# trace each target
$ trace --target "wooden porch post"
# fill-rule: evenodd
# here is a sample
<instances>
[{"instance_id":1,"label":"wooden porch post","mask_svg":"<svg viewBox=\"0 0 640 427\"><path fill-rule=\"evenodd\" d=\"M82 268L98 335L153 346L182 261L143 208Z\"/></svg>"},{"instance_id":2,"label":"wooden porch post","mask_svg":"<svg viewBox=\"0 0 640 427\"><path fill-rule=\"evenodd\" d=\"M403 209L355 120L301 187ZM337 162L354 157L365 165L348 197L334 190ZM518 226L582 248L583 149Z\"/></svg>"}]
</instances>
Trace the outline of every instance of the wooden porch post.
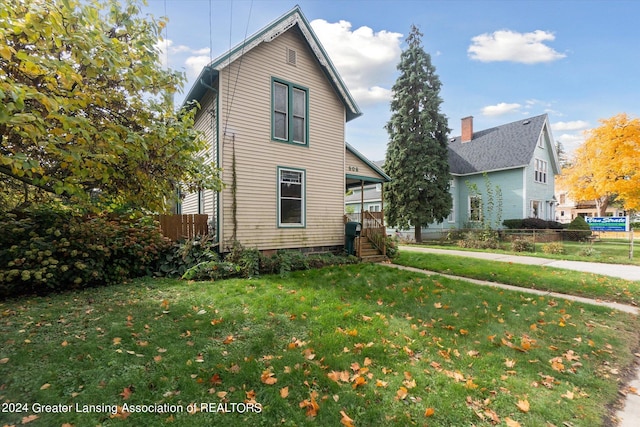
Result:
<instances>
[{"instance_id":1,"label":"wooden porch post","mask_svg":"<svg viewBox=\"0 0 640 427\"><path fill-rule=\"evenodd\" d=\"M364 182L365 181L361 180L361 210L360 215L361 231L361 235L358 239L358 246L357 257L361 257L362 235L364 228Z\"/></svg>"},{"instance_id":2,"label":"wooden porch post","mask_svg":"<svg viewBox=\"0 0 640 427\"><path fill-rule=\"evenodd\" d=\"M383 241L384 243L382 247L382 255L386 257L386 228L384 218L384 182L382 182L381 185L381 222L383 226L383 236L384 240Z\"/></svg>"}]
</instances>

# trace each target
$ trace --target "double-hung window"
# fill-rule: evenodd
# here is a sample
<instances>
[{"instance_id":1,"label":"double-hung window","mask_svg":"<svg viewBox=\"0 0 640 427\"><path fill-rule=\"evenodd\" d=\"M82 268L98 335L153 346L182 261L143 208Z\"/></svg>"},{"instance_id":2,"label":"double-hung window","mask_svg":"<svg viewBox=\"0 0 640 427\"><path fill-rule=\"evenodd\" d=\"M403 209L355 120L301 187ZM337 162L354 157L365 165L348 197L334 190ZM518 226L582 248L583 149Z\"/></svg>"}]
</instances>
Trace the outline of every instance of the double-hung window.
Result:
<instances>
[{"instance_id":1,"label":"double-hung window","mask_svg":"<svg viewBox=\"0 0 640 427\"><path fill-rule=\"evenodd\" d=\"M278 168L278 227L305 227L305 171L298 169Z\"/></svg>"},{"instance_id":2,"label":"double-hung window","mask_svg":"<svg viewBox=\"0 0 640 427\"><path fill-rule=\"evenodd\" d=\"M481 195L470 195L469 198L469 221L473 222L477 222L482 221L482 200Z\"/></svg>"},{"instance_id":3,"label":"double-hung window","mask_svg":"<svg viewBox=\"0 0 640 427\"><path fill-rule=\"evenodd\" d=\"M535 159L535 167L534 178L535 182L547 184L547 176L548 164L546 161L539 159Z\"/></svg>"},{"instance_id":4,"label":"double-hung window","mask_svg":"<svg viewBox=\"0 0 640 427\"><path fill-rule=\"evenodd\" d=\"M277 141L303 145L308 145L308 89L302 87L297 85L280 80L273 79L272 84L272 138Z\"/></svg>"}]
</instances>

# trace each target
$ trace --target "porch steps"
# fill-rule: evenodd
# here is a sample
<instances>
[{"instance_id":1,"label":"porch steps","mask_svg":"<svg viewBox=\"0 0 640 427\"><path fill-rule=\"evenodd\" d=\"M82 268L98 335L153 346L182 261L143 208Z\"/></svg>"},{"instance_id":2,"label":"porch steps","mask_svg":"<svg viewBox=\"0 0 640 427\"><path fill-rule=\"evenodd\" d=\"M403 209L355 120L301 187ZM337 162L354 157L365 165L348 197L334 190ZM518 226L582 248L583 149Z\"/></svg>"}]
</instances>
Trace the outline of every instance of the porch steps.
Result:
<instances>
[{"instance_id":1,"label":"porch steps","mask_svg":"<svg viewBox=\"0 0 640 427\"><path fill-rule=\"evenodd\" d=\"M370 263L381 262L387 260L387 257L382 254L373 244L368 238L363 236L359 238L362 239L360 249L359 257L362 262L372 262Z\"/></svg>"}]
</instances>

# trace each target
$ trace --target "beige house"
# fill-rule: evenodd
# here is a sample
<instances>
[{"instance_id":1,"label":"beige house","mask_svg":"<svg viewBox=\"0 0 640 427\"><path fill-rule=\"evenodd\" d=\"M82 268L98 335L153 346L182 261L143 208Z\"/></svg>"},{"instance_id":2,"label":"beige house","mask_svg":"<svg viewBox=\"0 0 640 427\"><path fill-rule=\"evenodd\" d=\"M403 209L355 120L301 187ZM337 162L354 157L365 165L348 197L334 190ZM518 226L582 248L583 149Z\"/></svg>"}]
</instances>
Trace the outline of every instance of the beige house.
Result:
<instances>
[{"instance_id":1,"label":"beige house","mask_svg":"<svg viewBox=\"0 0 640 427\"><path fill-rule=\"evenodd\" d=\"M194 100L201 104L195 126L208 138L211 149L203 155L222 169L222 179L226 186L221 192L206 191L185 195L181 205L181 213L206 213L221 251L227 251L236 241L247 247L265 250L296 248L307 250L336 250L344 246L345 228L343 216L345 191L348 186L387 181L388 177L354 150L348 150L345 143L345 128L347 122L362 114L298 6L290 11L205 67L187 96L185 103Z\"/></svg>"}]
</instances>

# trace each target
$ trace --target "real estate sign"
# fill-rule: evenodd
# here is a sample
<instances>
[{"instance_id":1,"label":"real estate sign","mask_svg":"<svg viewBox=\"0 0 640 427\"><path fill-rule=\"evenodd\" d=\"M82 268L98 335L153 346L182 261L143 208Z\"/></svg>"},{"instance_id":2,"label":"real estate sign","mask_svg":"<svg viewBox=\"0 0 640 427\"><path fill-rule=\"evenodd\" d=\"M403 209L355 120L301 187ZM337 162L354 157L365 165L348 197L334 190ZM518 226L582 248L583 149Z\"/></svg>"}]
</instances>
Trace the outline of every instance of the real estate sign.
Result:
<instances>
[{"instance_id":1,"label":"real estate sign","mask_svg":"<svg viewBox=\"0 0 640 427\"><path fill-rule=\"evenodd\" d=\"M586 217L585 219L587 223L590 227L592 231L601 231L622 232L629 231L629 216L623 217Z\"/></svg>"}]
</instances>

